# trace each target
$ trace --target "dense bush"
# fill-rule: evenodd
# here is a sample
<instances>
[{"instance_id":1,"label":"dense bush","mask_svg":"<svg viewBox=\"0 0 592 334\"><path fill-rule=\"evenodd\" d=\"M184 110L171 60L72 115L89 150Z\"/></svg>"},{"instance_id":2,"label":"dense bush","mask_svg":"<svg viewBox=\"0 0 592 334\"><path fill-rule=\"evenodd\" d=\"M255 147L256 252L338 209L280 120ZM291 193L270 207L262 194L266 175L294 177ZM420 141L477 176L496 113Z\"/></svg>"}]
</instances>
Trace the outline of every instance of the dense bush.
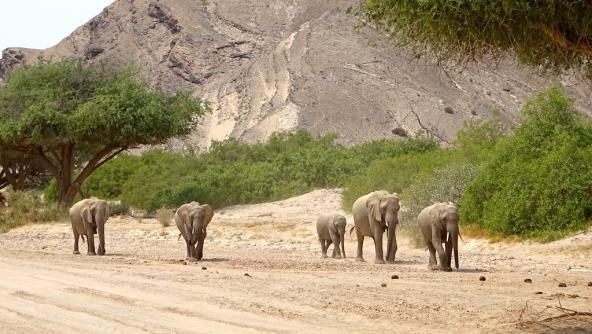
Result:
<instances>
[{"instance_id":1,"label":"dense bush","mask_svg":"<svg viewBox=\"0 0 592 334\"><path fill-rule=\"evenodd\" d=\"M418 152L434 151L438 146L432 141L423 139L403 141L378 141L351 148L347 148L335 143L336 136L329 135L316 138L304 130L288 134L273 134L266 143L248 144L232 139L222 142L214 142L208 152L198 156L156 151L145 152L142 156L121 156L108 163L89 178L84 187L85 193L102 198L117 199L136 207L152 212L162 207L174 207L193 200L211 204L214 208L241 203L251 203L281 199L307 192L317 188L343 186L346 180L365 171L373 160Z\"/></svg>"},{"instance_id":2,"label":"dense bush","mask_svg":"<svg viewBox=\"0 0 592 334\"><path fill-rule=\"evenodd\" d=\"M48 203L43 200L40 193L33 191L18 191L10 194L10 207L0 209L0 233L3 233L13 228L30 223L39 222L47 222L60 220L66 217L65 211L54 202Z\"/></svg>"},{"instance_id":3,"label":"dense bush","mask_svg":"<svg viewBox=\"0 0 592 334\"><path fill-rule=\"evenodd\" d=\"M514 134L502 140L495 150L494 157L472 183L468 187L463 197L461 209L461 219L466 223L475 224L495 234L550 238L581 228L583 222L592 217L592 125L574 110L572 101L565 97L560 89L555 87L544 93L539 94L524 107L524 121L514 129Z\"/></svg>"}]
</instances>

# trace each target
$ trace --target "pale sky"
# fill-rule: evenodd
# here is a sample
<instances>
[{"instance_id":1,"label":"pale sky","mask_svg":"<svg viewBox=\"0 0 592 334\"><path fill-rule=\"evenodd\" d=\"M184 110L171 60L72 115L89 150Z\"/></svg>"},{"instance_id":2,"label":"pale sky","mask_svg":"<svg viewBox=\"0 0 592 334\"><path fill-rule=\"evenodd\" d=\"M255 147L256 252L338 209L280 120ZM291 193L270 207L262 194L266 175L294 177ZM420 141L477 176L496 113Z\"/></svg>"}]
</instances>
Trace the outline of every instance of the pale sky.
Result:
<instances>
[{"instance_id":1,"label":"pale sky","mask_svg":"<svg viewBox=\"0 0 592 334\"><path fill-rule=\"evenodd\" d=\"M77 28L101 12L103 8L115 0L0 0L0 52L8 47L23 47L41 49L47 48L56 44Z\"/></svg>"}]
</instances>

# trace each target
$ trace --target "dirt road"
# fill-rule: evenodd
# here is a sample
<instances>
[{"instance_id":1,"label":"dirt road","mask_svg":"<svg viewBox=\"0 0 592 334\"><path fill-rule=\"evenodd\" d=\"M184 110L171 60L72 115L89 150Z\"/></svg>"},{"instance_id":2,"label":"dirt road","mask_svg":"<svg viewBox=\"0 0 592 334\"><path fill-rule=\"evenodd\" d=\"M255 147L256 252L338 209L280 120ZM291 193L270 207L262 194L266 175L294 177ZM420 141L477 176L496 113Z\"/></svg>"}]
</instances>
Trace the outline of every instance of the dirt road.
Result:
<instances>
[{"instance_id":1,"label":"dirt road","mask_svg":"<svg viewBox=\"0 0 592 334\"><path fill-rule=\"evenodd\" d=\"M317 333L321 327L324 333L415 333L430 330L439 333L507 333L511 332L592 333L592 316L571 314L569 310L592 313L592 287L586 286L592 279L592 231L546 245L518 243L491 245L481 240L465 240L461 247L461 271L448 273L427 271L427 251L412 248L401 237L396 265L373 265L373 243L367 239L365 250L366 263L355 262L355 234L346 240L347 260L320 259L320 248L314 235L314 219L320 212L339 209L340 197L338 191L322 190L281 202L228 208L217 213L209 228L204 261L189 264L183 260L185 248L174 225L163 229L155 220L137 220L130 218L112 218L107 225L107 256L72 255L72 238L69 224L65 222L30 225L0 235L0 333ZM558 283L566 283L567 287L558 287Z\"/></svg>"}]
</instances>

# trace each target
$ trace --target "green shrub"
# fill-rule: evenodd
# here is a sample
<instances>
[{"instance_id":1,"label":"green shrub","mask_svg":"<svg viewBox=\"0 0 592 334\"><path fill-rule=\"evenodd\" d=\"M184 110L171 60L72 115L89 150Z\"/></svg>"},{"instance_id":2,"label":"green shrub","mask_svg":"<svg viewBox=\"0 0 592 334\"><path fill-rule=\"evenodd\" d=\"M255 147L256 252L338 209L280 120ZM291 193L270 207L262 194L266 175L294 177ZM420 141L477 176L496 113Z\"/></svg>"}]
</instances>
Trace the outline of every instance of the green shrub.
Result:
<instances>
[{"instance_id":1,"label":"green shrub","mask_svg":"<svg viewBox=\"0 0 592 334\"><path fill-rule=\"evenodd\" d=\"M524 120L514 131L513 135L502 140L495 151L494 157L472 183L468 186L463 198L461 208L461 220L481 227L495 234L508 235L518 235L527 237L552 238L574 231L582 227L584 222L592 217L592 125L575 111L572 103L556 86L544 93L540 93L524 107Z\"/></svg>"},{"instance_id":2,"label":"green shrub","mask_svg":"<svg viewBox=\"0 0 592 334\"><path fill-rule=\"evenodd\" d=\"M116 216L129 215L130 213L130 207L128 204L118 201L120 202L112 203L110 205L110 215L112 216Z\"/></svg>"},{"instance_id":3,"label":"green shrub","mask_svg":"<svg viewBox=\"0 0 592 334\"><path fill-rule=\"evenodd\" d=\"M24 192L18 191L11 193L10 199L10 207L2 210L3 217L0 220L0 233L4 233L13 228L24 225L29 223L57 221L66 217L66 212L55 203L47 203L41 199L41 194L35 191L26 191Z\"/></svg>"}]
</instances>

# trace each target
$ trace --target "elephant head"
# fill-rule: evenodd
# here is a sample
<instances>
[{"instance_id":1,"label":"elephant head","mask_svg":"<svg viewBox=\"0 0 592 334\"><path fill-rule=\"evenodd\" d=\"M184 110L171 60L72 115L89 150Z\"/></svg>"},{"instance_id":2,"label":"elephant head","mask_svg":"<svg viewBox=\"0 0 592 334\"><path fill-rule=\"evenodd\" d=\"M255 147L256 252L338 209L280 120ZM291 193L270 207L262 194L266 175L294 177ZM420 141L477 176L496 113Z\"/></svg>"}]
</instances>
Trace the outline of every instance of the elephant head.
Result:
<instances>
[{"instance_id":1,"label":"elephant head","mask_svg":"<svg viewBox=\"0 0 592 334\"><path fill-rule=\"evenodd\" d=\"M381 239L382 237L382 232L387 231L387 254L386 258L387 262L394 262L397 247L395 230L398 223L398 212L400 208L400 201L398 195L395 193L389 193L386 191L376 191L369 196L366 202L369 218L370 221L374 220L375 224L383 229L380 234Z\"/></svg>"}]
</instances>

